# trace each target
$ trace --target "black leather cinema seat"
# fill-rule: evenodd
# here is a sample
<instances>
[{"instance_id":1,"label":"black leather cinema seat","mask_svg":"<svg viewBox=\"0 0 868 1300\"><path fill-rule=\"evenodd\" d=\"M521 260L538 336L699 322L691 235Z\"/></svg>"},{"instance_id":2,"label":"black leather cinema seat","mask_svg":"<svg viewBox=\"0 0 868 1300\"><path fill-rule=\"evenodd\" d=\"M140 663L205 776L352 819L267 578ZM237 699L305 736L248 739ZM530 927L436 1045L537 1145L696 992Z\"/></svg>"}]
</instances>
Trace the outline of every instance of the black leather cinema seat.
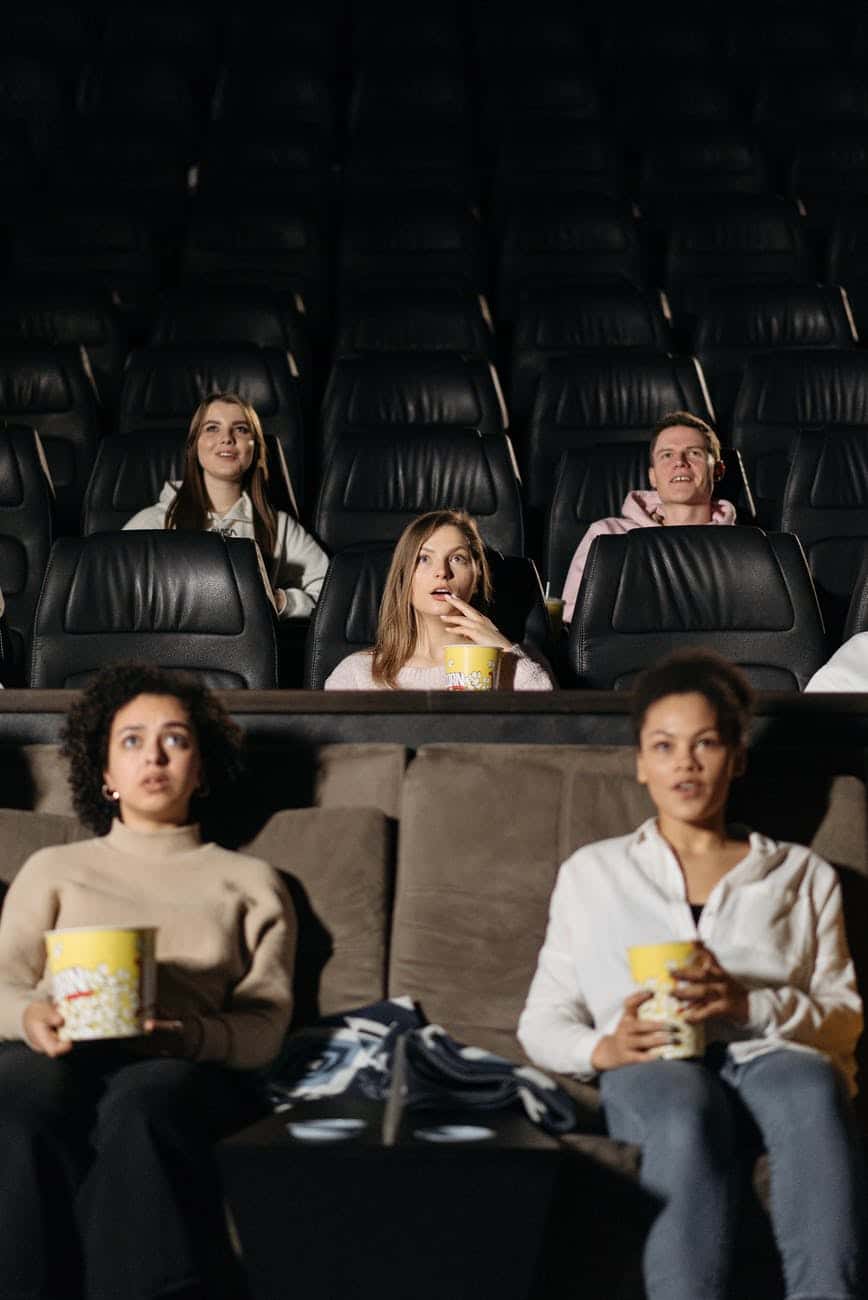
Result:
<instances>
[{"instance_id":1,"label":"black leather cinema seat","mask_svg":"<svg viewBox=\"0 0 868 1300\"><path fill-rule=\"evenodd\" d=\"M522 426L531 412L539 378L551 362L576 351L636 349L666 352L672 344L671 331L664 315L659 294L643 291L628 285L590 283L526 298L522 305L514 328L510 376L510 412L512 420Z\"/></svg>"},{"instance_id":2,"label":"black leather cinema seat","mask_svg":"<svg viewBox=\"0 0 868 1300\"><path fill-rule=\"evenodd\" d=\"M36 614L32 653L31 686L45 688L76 688L86 684L102 666L119 660L141 658L163 666L193 671L211 688L275 689L278 685L276 622L255 542L207 533L123 532L100 534L83 539L61 538L52 550Z\"/></svg>"},{"instance_id":3,"label":"black leather cinema seat","mask_svg":"<svg viewBox=\"0 0 868 1300\"><path fill-rule=\"evenodd\" d=\"M705 290L719 284L806 283L816 278L813 261L804 241L799 211L793 202L774 197L744 195L695 201L689 210L675 215L670 227L664 270L664 284L676 314L689 318L703 305Z\"/></svg>"},{"instance_id":4,"label":"black leather cinema seat","mask_svg":"<svg viewBox=\"0 0 868 1300\"><path fill-rule=\"evenodd\" d=\"M55 492L56 521L60 531L77 532L82 500L92 465L100 429L99 414L94 386L85 366L79 347L34 348L0 349L0 420L35 427L41 439Z\"/></svg>"},{"instance_id":5,"label":"black leather cinema seat","mask_svg":"<svg viewBox=\"0 0 868 1300\"><path fill-rule=\"evenodd\" d=\"M561 591L575 550L590 525L599 519L621 515L623 503L629 493L637 489L648 489L649 438L640 442L590 446L564 452L558 464L552 502L547 518L545 544L545 576L555 594ZM741 523L753 523L753 503L739 453L731 448L723 448L724 475L716 482L714 496L736 504Z\"/></svg>"},{"instance_id":6,"label":"black leather cinema seat","mask_svg":"<svg viewBox=\"0 0 868 1300\"><path fill-rule=\"evenodd\" d=\"M165 482L182 478L186 430L176 432L150 433L144 436L110 435L100 441L84 500L82 516L82 531L85 536L98 532L121 530L129 519L139 511L156 503ZM269 499L274 507L293 513L291 485L280 445L272 435L266 435Z\"/></svg>"},{"instance_id":7,"label":"black leather cinema seat","mask_svg":"<svg viewBox=\"0 0 868 1300\"><path fill-rule=\"evenodd\" d=\"M42 346L52 348L70 345L83 348L102 404L113 409L117 400L121 372L128 348L124 324L107 291L83 285L64 284L59 287L43 282L12 282L4 285L0 298L0 346Z\"/></svg>"},{"instance_id":8,"label":"black leather cinema seat","mask_svg":"<svg viewBox=\"0 0 868 1300\"><path fill-rule=\"evenodd\" d=\"M670 527L597 538L591 548L570 630L569 660L581 685L596 689L630 689L637 672L675 648L708 646L742 667L757 690L801 690L827 657L823 625L803 551L791 534L766 534L755 528Z\"/></svg>"},{"instance_id":9,"label":"black leather cinema seat","mask_svg":"<svg viewBox=\"0 0 868 1300\"><path fill-rule=\"evenodd\" d=\"M750 357L766 355L785 348L840 349L855 347L856 341L852 318L846 298L838 286L806 285L721 286L709 291L698 314L693 339L693 351L702 367L715 409L723 429L729 427L739 386Z\"/></svg>"},{"instance_id":10,"label":"black leather cinema seat","mask_svg":"<svg viewBox=\"0 0 868 1300\"><path fill-rule=\"evenodd\" d=\"M868 631L868 546L864 546L860 562L853 583L853 588L842 636L843 642L860 632Z\"/></svg>"},{"instance_id":11,"label":"black leather cinema seat","mask_svg":"<svg viewBox=\"0 0 868 1300\"><path fill-rule=\"evenodd\" d=\"M703 123L684 126L672 131L659 133L643 152L638 180L640 201L650 202L658 212L662 208L671 212L685 197L732 194L761 194L770 192L770 180L766 164L756 141L744 130L735 126Z\"/></svg>"},{"instance_id":12,"label":"black leather cinema seat","mask_svg":"<svg viewBox=\"0 0 868 1300\"><path fill-rule=\"evenodd\" d=\"M236 392L257 411L264 433L274 435L281 444L295 494L300 501L304 483L304 450L299 385L291 373L284 350L249 346L212 344L140 349L129 356L124 374L120 405L119 432L136 434L187 428L194 409L208 394L220 391Z\"/></svg>"},{"instance_id":13,"label":"black leather cinema seat","mask_svg":"<svg viewBox=\"0 0 868 1300\"><path fill-rule=\"evenodd\" d=\"M627 202L590 195L535 196L513 209L506 221L501 243L497 298L498 314L508 320L515 319L525 294L535 294L543 290L562 290L565 284L606 281L642 287L646 279L645 257L637 222Z\"/></svg>"},{"instance_id":14,"label":"black leather cinema seat","mask_svg":"<svg viewBox=\"0 0 868 1300\"><path fill-rule=\"evenodd\" d=\"M304 685L309 688L321 689L330 673L347 655L371 646L375 639L379 607L393 550L392 544L351 546L333 556L325 582L308 631ZM488 554L495 596L491 616L502 632L513 641L528 641L544 647L548 636L548 623L539 578L533 562L522 557L503 556L489 549Z\"/></svg>"},{"instance_id":15,"label":"black leather cinema seat","mask_svg":"<svg viewBox=\"0 0 868 1300\"><path fill-rule=\"evenodd\" d=\"M434 281L421 284L397 276L387 280L379 277L354 286L342 294L334 356L341 357L377 352L447 351L492 361L495 349L493 326L489 316L484 314L481 296L466 284Z\"/></svg>"},{"instance_id":16,"label":"black leather cinema seat","mask_svg":"<svg viewBox=\"0 0 868 1300\"><path fill-rule=\"evenodd\" d=\"M312 414L312 365L310 339L304 316L299 311L291 294L278 294L265 287L225 285L212 288L207 286L173 290L161 296L148 342L150 346L184 346L239 345L278 350L286 354L291 375L299 380L301 400L306 421Z\"/></svg>"},{"instance_id":17,"label":"black leather cinema seat","mask_svg":"<svg viewBox=\"0 0 868 1300\"><path fill-rule=\"evenodd\" d=\"M320 217L309 202L293 198L291 206L275 204L267 208L263 205L240 212L214 208L210 201L203 200L203 210L193 213L182 259L182 275L187 284L264 286L294 295L300 311L304 312L313 329L322 329L328 314L328 254Z\"/></svg>"},{"instance_id":18,"label":"black leather cinema seat","mask_svg":"<svg viewBox=\"0 0 868 1300\"><path fill-rule=\"evenodd\" d=\"M832 224L827 253L826 276L827 282L844 285L853 310L857 329L864 337L868 323L868 198L850 196L847 203L843 206Z\"/></svg>"},{"instance_id":19,"label":"black leather cinema seat","mask_svg":"<svg viewBox=\"0 0 868 1300\"><path fill-rule=\"evenodd\" d=\"M369 276L384 273L422 280L444 276L461 281L478 290L483 287L486 277L480 224L467 203L447 195L408 192L400 188L391 192L378 190L370 196L357 196L348 201L339 253L340 279L342 288L364 281Z\"/></svg>"},{"instance_id":20,"label":"black leather cinema seat","mask_svg":"<svg viewBox=\"0 0 868 1300\"><path fill-rule=\"evenodd\" d=\"M461 506L476 518L486 544L508 555L522 555L525 549L517 467L507 434L482 435L473 430L432 430L422 439L415 432L389 428L370 433L341 435L337 440L323 477L313 529L329 553L359 542L395 541L404 527L420 514L433 509Z\"/></svg>"},{"instance_id":21,"label":"black leather cinema seat","mask_svg":"<svg viewBox=\"0 0 868 1300\"><path fill-rule=\"evenodd\" d=\"M797 534L805 550L831 642L836 645L840 639L863 556L868 548L868 430L838 429L824 432L804 431L795 439L781 514L781 528Z\"/></svg>"},{"instance_id":22,"label":"black leather cinema seat","mask_svg":"<svg viewBox=\"0 0 868 1300\"><path fill-rule=\"evenodd\" d=\"M671 411L686 410L714 423L701 373L692 358L675 358L662 353L623 352L576 354L551 363L540 379L529 425L526 456L528 504L540 511L550 504L556 465L563 451L598 443L637 442L647 438L656 422Z\"/></svg>"},{"instance_id":23,"label":"black leather cinema seat","mask_svg":"<svg viewBox=\"0 0 868 1300\"><path fill-rule=\"evenodd\" d=\"M26 684L33 618L51 546L53 493L40 441L33 429L20 426L0 427L0 587L5 603L6 645L3 656L6 661L3 680L5 686Z\"/></svg>"},{"instance_id":24,"label":"black leather cinema seat","mask_svg":"<svg viewBox=\"0 0 868 1300\"><path fill-rule=\"evenodd\" d=\"M109 197L68 198L65 202L52 204L50 210L33 213L15 223L10 247L10 267L15 277L33 283L37 279L54 284L67 280L105 289L119 307L132 314L141 310L157 288L160 270L153 229L144 215Z\"/></svg>"},{"instance_id":25,"label":"black leather cinema seat","mask_svg":"<svg viewBox=\"0 0 868 1300\"><path fill-rule=\"evenodd\" d=\"M794 437L801 429L868 429L868 355L862 351L812 351L800 349L754 358L748 363L736 400L732 429L732 443L742 454L756 501L758 522L765 527L777 527Z\"/></svg>"},{"instance_id":26,"label":"black leather cinema seat","mask_svg":"<svg viewBox=\"0 0 868 1300\"><path fill-rule=\"evenodd\" d=\"M437 428L475 430L483 434L502 433L506 426L506 413L494 368L484 361L455 354L400 354L395 353L338 359L334 364L323 400L320 453L325 462L343 432L373 432L385 426L412 427L420 437Z\"/></svg>"},{"instance_id":27,"label":"black leather cinema seat","mask_svg":"<svg viewBox=\"0 0 868 1300\"><path fill-rule=\"evenodd\" d=\"M172 290L161 298L149 341L152 346L202 344L245 344L265 348L276 348L292 353L302 374L306 372L301 362L310 352L303 319L290 297L277 295L267 288L253 288L225 286L215 288L201 287Z\"/></svg>"}]
</instances>

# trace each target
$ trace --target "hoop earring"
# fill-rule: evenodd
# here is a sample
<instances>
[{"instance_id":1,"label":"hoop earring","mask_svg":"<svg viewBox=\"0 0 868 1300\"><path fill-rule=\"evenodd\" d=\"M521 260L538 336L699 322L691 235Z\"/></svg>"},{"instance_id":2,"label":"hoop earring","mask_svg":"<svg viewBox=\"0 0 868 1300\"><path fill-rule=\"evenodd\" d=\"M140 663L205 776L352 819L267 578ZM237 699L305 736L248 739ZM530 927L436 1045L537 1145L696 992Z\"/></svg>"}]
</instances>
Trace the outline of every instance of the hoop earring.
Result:
<instances>
[{"instance_id":1,"label":"hoop earring","mask_svg":"<svg viewBox=\"0 0 868 1300\"><path fill-rule=\"evenodd\" d=\"M106 782L104 782L101 787L101 792L105 800L109 802L119 802L119 792L116 790L110 790Z\"/></svg>"}]
</instances>

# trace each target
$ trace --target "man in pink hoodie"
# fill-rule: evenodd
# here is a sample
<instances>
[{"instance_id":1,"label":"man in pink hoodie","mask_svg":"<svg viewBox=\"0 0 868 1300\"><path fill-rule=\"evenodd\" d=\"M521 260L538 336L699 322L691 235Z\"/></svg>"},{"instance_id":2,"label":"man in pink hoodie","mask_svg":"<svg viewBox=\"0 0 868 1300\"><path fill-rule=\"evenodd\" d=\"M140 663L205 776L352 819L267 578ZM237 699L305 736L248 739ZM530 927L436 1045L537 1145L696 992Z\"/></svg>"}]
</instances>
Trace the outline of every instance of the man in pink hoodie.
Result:
<instances>
[{"instance_id":1,"label":"man in pink hoodie","mask_svg":"<svg viewBox=\"0 0 868 1300\"><path fill-rule=\"evenodd\" d=\"M573 556L563 590L564 622L571 622L589 550L594 539L599 536L624 533L637 528L701 524L733 525L736 521L736 510L729 501L712 499L714 486L724 470L718 436L705 421L687 412L677 411L664 417L654 429L649 448L649 479L652 490L635 490L629 493L622 507L623 515L598 520L589 527Z\"/></svg>"}]
</instances>

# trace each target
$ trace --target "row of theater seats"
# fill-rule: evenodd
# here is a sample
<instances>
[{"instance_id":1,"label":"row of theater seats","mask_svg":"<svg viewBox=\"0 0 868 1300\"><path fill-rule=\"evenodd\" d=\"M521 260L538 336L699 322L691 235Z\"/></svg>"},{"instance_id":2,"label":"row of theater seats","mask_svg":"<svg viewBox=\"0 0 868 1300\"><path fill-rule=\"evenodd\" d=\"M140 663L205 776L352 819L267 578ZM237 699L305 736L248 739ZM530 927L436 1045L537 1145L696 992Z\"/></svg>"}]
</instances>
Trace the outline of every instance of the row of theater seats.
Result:
<instances>
[{"instance_id":1,"label":"row of theater seats","mask_svg":"<svg viewBox=\"0 0 868 1300\"><path fill-rule=\"evenodd\" d=\"M563 173L517 190L509 206L483 220L473 200L432 187L404 190L397 179L331 207L320 207L291 184L279 194L252 196L246 205L231 210L204 194L193 198L174 213L159 207L156 218L144 203L125 204L107 194L44 204L0 224L0 267L11 299L22 288L100 287L115 301L120 320L137 343L167 329L156 297L161 290L248 286L278 293L290 316L304 313L303 329L327 356L343 317L358 310L357 296L411 287L418 293L450 286L458 303L462 294L486 294L499 327L513 325L527 297L600 283L654 291L665 289L678 328L691 331L708 289L721 285L844 284L863 316L868 259L868 192L842 183L848 202L825 207L828 236L819 248L812 239L821 209L776 195L724 192L722 174L709 170L706 186L686 193L671 185L660 198L637 209L632 198L615 196L590 181ZM868 156L868 127L861 170Z\"/></svg>"},{"instance_id":2,"label":"row of theater seats","mask_svg":"<svg viewBox=\"0 0 868 1300\"><path fill-rule=\"evenodd\" d=\"M559 591L574 548L592 520L617 513L628 491L646 481L648 431L660 416L679 408L712 418L696 362L637 351L611 354L578 353L549 362L541 376L526 436L517 446L526 477L522 489L499 395L489 364L449 354L351 357L336 363L326 392L320 436L313 447L304 448L295 387L288 373L281 389L265 365L269 352L249 350L245 372L187 369L200 355L181 348L137 353L126 375L127 428L117 435L80 437L81 406L63 403L72 371L46 353L13 374L18 393L43 406L21 412L41 432L57 494L54 506L37 436L28 425L1 430L0 527L8 551L0 563L0 587L9 599L11 628L25 637L56 516L62 532L77 524L82 499L84 534L120 528L135 512L157 500L163 482L181 473L185 420L203 390L238 387L258 407L265 427L273 504L292 511L305 453L315 462L321 487L308 517L313 530L330 553L357 542L393 540L412 516L438 506L462 504L477 517L487 542L508 556L531 552L554 591ZM868 534L868 356L858 351L786 351L750 360L739 393L722 494L735 501L742 521L795 531L805 544L833 639L838 637L857 566L856 552ZM262 382L251 393L250 375Z\"/></svg>"},{"instance_id":3,"label":"row of theater seats","mask_svg":"<svg viewBox=\"0 0 868 1300\"><path fill-rule=\"evenodd\" d=\"M729 429L739 386L749 359L788 348L849 350L858 343L848 296L835 286L767 282L706 284L692 317L674 321L668 297L617 279L576 282L549 262L548 280L541 274L522 288L508 337L496 334L485 297L446 271L426 281L414 280L409 270L362 280L342 296L329 363L374 354L451 352L495 364L501 375L512 426L524 427L530 419L539 378L551 361L579 352L620 355L647 352L684 352L699 360L720 430ZM188 348L175 365L192 372L187 391L209 379L201 370L209 365L216 376L234 365L237 382L286 406L291 402L285 391L293 387L310 437L321 388L305 322L292 299L254 286L191 289L164 294L147 333L148 353L129 355L129 338L119 314L106 295L79 287L52 288L36 281L0 289L0 366L6 353L20 353L24 365L28 351L75 347L84 350L83 365L92 376L99 407L90 416L101 432L112 432L138 415L130 393L143 366L167 372L172 354L152 349ZM37 394L17 410L10 405L11 392L2 403L6 415L41 411ZM273 398L258 373L265 370L282 393ZM251 359L253 349L262 352L258 368ZM171 397L173 419L180 391Z\"/></svg>"},{"instance_id":4,"label":"row of theater seats","mask_svg":"<svg viewBox=\"0 0 868 1300\"><path fill-rule=\"evenodd\" d=\"M511 425L494 368L484 359L451 352L367 353L338 358L332 367L317 425L306 406L305 392L279 348L177 345L137 350L127 359L115 432L104 438L96 402L80 352L73 348L0 350L0 419L34 426L43 441L55 489L60 532L78 532L86 488L96 460L101 468L120 446L147 463L157 435L182 434L200 397L212 391L235 390L256 408L273 449L275 502L282 507L294 497L317 529L321 526L312 506L317 495L329 501L339 485L350 509L376 508L393 490L387 479L378 489L376 463L359 496L358 481L335 464L352 454L354 467L375 454L377 440L405 441L418 462L416 497L401 503L407 512L458 500L485 516L498 512L494 487L461 498L464 483L434 473L426 489L422 464L446 465L438 440L461 434L475 446L499 447L500 471L487 470L539 525L550 504L559 460L565 451L643 441L657 420L674 409L688 410L716 422L703 373L696 360L642 347L574 350L526 348L520 382L534 398L526 420ZM757 355L724 343L717 351L721 377L738 386L727 441L741 456L762 526L779 525L791 445L799 430L868 430L868 353L844 348L769 349ZM166 458L154 451L154 469L140 490L152 492ZM511 433L524 482L519 493L507 430ZM125 494L115 512L149 503ZM746 506L749 494L740 487L739 502Z\"/></svg>"},{"instance_id":5,"label":"row of theater seats","mask_svg":"<svg viewBox=\"0 0 868 1300\"><path fill-rule=\"evenodd\" d=\"M743 666L758 689L800 690L826 659L828 646L808 569L797 539L786 533L767 534L755 528L704 529L677 527L602 538L594 546L567 645L552 642L538 580L531 561L490 552L496 595L493 616L506 635L534 646L556 664L563 684L602 689L628 688L639 669L676 646L709 645ZM252 542L199 533L104 533L83 539L60 539L52 551L36 614L30 672L32 686L50 688L80 687L105 663L135 656L197 671L212 687L271 689L280 683L276 625ZM391 545L373 544L346 548L334 557L308 633L304 686L318 689L343 656L372 643ZM847 636L868 628L868 551L865 547L846 627Z\"/></svg>"},{"instance_id":6,"label":"row of theater seats","mask_svg":"<svg viewBox=\"0 0 868 1300\"><path fill-rule=\"evenodd\" d=\"M822 13L776 14L776 22L681 12L616 18L579 5L544 5L530 17L517 6L493 6L445 4L413 5L412 18L395 3L352 4L294 5L264 14L215 14L213 7L158 5L124 25L112 15L94 22L48 4L10 22L0 67L0 110L10 121L26 120L44 150L53 145L49 129L72 119L107 131L114 121L150 134L172 158L186 159L210 123L290 122L316 129L324 158L334 159L365 134L394 135L406 121L448 128L487 145L496 144L505 118L545 113L581 121L611 120L628 133L668 119L722 122L751 118L773 141L794 124L866 120L864 85L859 79L866 43L865 16L853 5L824 6ZM661 66L682 73L675 85L653 73ZM40 32L37 14L48 9ZM241 44L248 58L233 57Z\"/></svg>"}]
</instances>

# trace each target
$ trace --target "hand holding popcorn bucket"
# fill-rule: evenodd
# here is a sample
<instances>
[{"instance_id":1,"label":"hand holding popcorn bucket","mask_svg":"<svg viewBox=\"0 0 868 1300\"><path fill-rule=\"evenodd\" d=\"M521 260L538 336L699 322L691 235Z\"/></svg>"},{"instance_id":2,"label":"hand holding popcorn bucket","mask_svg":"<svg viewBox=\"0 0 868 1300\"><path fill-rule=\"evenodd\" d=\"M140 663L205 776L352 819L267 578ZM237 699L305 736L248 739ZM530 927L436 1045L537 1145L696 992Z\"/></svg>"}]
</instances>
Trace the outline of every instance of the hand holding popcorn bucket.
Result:
<instances>
[{"instance_id":1,"label":"hand holding popcorn bucket","mask_svg":"<svg viewBox=\"0 0 868 1300\"><path fill-rule=\"evenodd\" d=\"M53 1000L65 1021L58 1034L62 1040L77 1041L135 1037L145 1033L145 1021L153 1016L156 990L156 927L97 927L93 926L52 930L45 933L48 969L51 975Z\"/></svg>"},{"instance_id":2,"label":"hand holding popcorn bucket","mask_svg":"<svg viewBox=\"0 0 868 1300\"><path fill-rule=\"evenodd\" d=\"M481 691L496 690L498 681L501 653L499 647L462 643L444 646L447 683L447 691Z\"/></svg>"},{"instance_id":3,"label":"hand holding popcorn bucket","mask_svg":"<svg viewBox=\"0 0 868 1300\"><path fill-rule=\"evenodd\" d=\"M690 1005L675 995L673 971L689 966L699 952L699 945L692 941L633 946L627 949L632 977L639 988L649 990L654 995L639 1006L638 1019L665 1022L672 1030L675 1041L656 1050L655 1055L662 1059L688 1059L702 1056L705 1049L705 1026L701 1023L690 1023L683 1018Z\"/></svg>"}]
</instances>

